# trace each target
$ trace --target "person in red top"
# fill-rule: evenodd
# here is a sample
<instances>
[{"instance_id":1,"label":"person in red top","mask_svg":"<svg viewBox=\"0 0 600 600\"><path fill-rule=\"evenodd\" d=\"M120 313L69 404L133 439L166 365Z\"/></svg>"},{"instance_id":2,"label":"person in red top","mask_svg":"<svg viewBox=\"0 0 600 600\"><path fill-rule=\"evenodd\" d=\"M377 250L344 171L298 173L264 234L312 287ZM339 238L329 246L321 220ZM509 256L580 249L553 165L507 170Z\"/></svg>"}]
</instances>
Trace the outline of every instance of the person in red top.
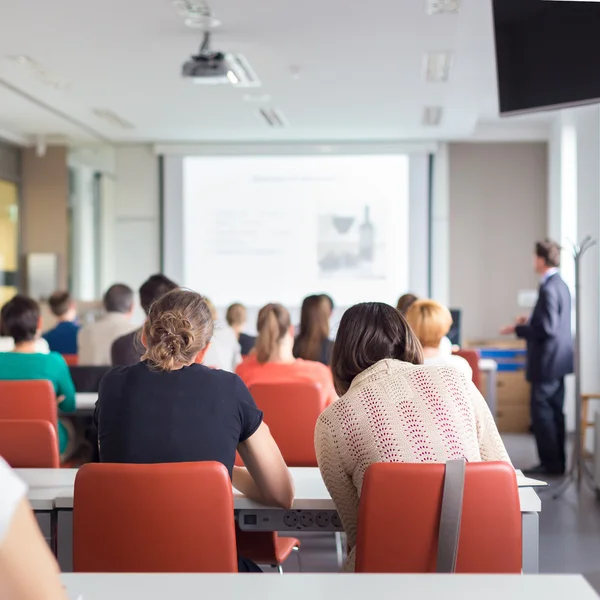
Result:
<instances>
[{"instance_id":1,"label":"person in red top","mask_svg":"<svg viewBox=\"0 0 600 600\"><path fill-rule=\"evenodd\" d=\"M293 352L294 340L294 329L292 325L289 312L281 304L268 304L260 310L257 324L258 336L254 350L237 368L236 372L249 388L256 383L286 382L302 380L308 380L320 384L328 405L337 399L330 368L318 362L294 358Z\"/></svg>"}]
</instances>

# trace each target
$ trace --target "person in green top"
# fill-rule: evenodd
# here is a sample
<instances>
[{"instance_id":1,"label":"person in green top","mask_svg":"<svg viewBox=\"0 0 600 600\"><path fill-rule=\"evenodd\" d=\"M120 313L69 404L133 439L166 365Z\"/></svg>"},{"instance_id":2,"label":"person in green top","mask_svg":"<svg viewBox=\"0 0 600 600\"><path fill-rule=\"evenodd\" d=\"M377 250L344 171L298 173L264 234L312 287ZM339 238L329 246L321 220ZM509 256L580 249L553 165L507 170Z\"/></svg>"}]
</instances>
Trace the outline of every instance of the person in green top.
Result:
<instances>
[{"instance_id":1,"label":"person in green top","mask_svg":"<svg viewBox=\"0 0 600 600\"><path fill-rule=\"evenodd\" d=\"M75 388L68 368L63 357L58 353L42 354L36 352L35 345L41 331L40 309L37 301L22 295L16 295L1 308L0 315L0 327L3 334L14 338L15 348L10 352L0 352L0 380L48 380L53 384L61 411L66 412L75 412ZM68 449L74 445L74 431L59 420L58 427L60 453L63 460Z\"/></svg>"}]
</instances>

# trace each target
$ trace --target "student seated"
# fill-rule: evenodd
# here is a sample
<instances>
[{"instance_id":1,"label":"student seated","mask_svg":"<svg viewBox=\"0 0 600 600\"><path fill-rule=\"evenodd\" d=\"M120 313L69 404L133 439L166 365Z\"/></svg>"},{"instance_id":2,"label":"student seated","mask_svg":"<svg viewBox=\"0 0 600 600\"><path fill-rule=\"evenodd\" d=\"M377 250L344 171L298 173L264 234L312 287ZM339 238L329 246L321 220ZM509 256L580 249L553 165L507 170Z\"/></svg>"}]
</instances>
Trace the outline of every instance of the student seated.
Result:
<instances>
[{"instance_id":1,"label":"student seated","mask_svg":"<svg viewBox=\"0 0 600 600\"><path fill-rule=\"evenodd\" d=\"M132 366L114 368L102 379L94 417L98 430L100 461L139 464L198 461L218 461L227 467L235 487L249 497L264 504L289 508L293 500L292 480L280 452L245 385L237 375L198 364L207 352L213 331L213 319L207 304L198 293L179 289L168 293L152 304L142 334L142 340L146 348L142 361ZM249 469L234 467L237 449Z\"/></svg>"},{"instance_id":2,"label":"student seated","mask_svg":"<svg viewBox=\"0 0 600 600\"><path fill-rule=\"evenodd\" d=\"M293 357L294 329L292 325L289 312L281 304L268 304L260 310L257 323L258 337L254 351L238 367L236 371L249 388L255 383L286 382L300 380L309 380L320 384L325 398L328 404L337 399L332 380L331 371L321 363Z\"/></svg>"},{"instance_id":3,"label":"student seated","mask_svg":"<svg viewBox=\"0 0 600 600\"><path fill-rule=\"evenodd\" d=\"M424 364L428 365L451 366L464 373L468 379L472 379L472 370L469 364L464 358L451 354L451 344L449 352L444 340L448 339L446 335L452 326L452 319L450 311L444 306L434 300L418 300L411 305L405 316L407 321L423 347Z\"/></svg>"},{"instance_id":4,"label":"student seated","mask_svg":"<svg viewBox=\"0 0 600 600\"><path fill-rule=\"evenodd\" d=\"M111 364L114 366L128 366L140 362L141 358L145 351L140 339L141 333L141 327L118 338L112 343L111 350ZM149 277L140 287L139 292L140 304L146 315L147 315L153 302L160 298L166 293L178 288L178 285L162 274L156 274Z\"/></svg>"},{"instance_id":5,"label":"student seated","mask_svg":"<svg viewBox=\"0 0 600 600\"><path fill-rule=\"evenodd\" d=\"M293 352L295 357L320 362L329 366L333 342L329 339L330 329L329 323L330 311L329 303L323 295L314 295L306 297L302 303L299 333L294 343Z\"/></svg>"},{"instance_id":6,"label":"student seated","mask_svg":"<svg viewBox=\"0 0 600 600\"><path fill-rule=\"evenodd\" d=\"M79 328L77 321L76 307L68 291L57 291L52 294L48 301L49 306L54 316L56 316L58 323L54 328L46 332L43 337L48 343L50 350L65 355L77 355L78 351L77 344L77 339Z\"/></svg>"},{"instance_id":7,"label":"student seated","mask_svg":"<svg viewBox=\"0 0 600 600\"><path fill-rule=\"evenodd\" d=\"M341 398L325 410L318 419L315 435L316 453L322 476L338 511L347 535L350 551L345 571L354 571L354 566L359 500L365 471L371 464L379 462L443 462L464 457L470 462L510 460L487 405L475 385L461 373L452 368L422 365L422 348L405 320L396 309L381 303L366 303L354 306L346 311L341 320L332 355L332 370L336 389Z\"/></svg>"},{"instance_id":8,"label":"student seated","mask_svg":"<svg viewBox=\"0 0 600 600\"><path fill-rule=\"evenodd\" d=\"M240 345L235 332L230 326L222 324L218 319L218 313L213 303L205 297L204 299L211 313L214 322L213 335L208 349L204 357L203 364L212 368L219 369L231 372L235 372L236 368L242 361Z\"/></svg>"},{"instance_id":9,"label":"student seated","mask_svg":"<svg viewBox=\"0 0 600 600\"><path fill-rule=\"evenodd\" d=\"M15 600L67 600L67 595L60 579L60 571L47 543L42 536L35 517L27 500L27 488L0 456L0 597Z\"/></svg>"},{"instance_id":10,"label":"student seated","mask_svg":"<svg viewBox=\"0 0 600 600\"><path fill-rule=\"evenodd\" d=\"M96 322L85 326L80 330L78 338L79 358L79 364L83 366L104 366L111 365L111 348L114 341L118 338L137 329L131 322L134 307L133 292L129 286L122 284L115 284L108 289L103 298L103 302L106 314Z\"/></svg>"},{"instance_id":11,"label":"student seated","mask_svg":"<svg viewBox=\"0 0 600 600\"><path fill-rule=\"evenodd\" d=\"M239 303L235 303L227 308L226 318L228 325L234 330L240 345L241 355L245 357L251 352L255 345L256 341L256 337L244 333L243 329L245 328L247 321L247 312L245 306Z\"/></svg>"},{"instance_id":12,"label":"student seated","mask_svg":"<svg viewBox=\"0 0 600 600\"><path fill-rule=\"evenodd\" d=\"M72 413L75 409L75 389L69 370L62 356L57 353L41 354L36 351L36 340L41 332L40 308L35 300L19 294L2 307L0 315L4 330L14 339L14 351L0 353L0 380L48 380L53 384L61 411ZM73 427L69 421L59 419L58 426L59 447L62 460L66 460L74 450L75 438Z\"/></svg>"}]
</instances>

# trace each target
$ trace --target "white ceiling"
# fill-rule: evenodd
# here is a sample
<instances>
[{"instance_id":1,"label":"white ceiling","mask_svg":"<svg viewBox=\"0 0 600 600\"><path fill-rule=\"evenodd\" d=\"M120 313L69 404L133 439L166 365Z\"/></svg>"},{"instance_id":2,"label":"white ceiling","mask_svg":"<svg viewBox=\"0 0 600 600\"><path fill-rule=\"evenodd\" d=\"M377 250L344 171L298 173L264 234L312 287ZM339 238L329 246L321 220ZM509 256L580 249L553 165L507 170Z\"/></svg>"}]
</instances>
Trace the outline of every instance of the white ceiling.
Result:
<instances>
[{"instance_id":1,"label":"white ceiling","mask_svg":"<svg viewBox=\"0 0 600 600\"><path fill-rule=\"evenodd\" d=\"M38 135L63 136L73 142L107 141L168 143L213 141L395 141L461 139L479 136L519 137L521 129L533 138L545 136L551 115L498 121L491 7L491 0L462 0L459 15L426 16L424 0L373 0L364 3L345 0L210 0L210 7L223 24L213 37L213 49L244 53L263 84L261 88L247 89L224 86L197 86L179 77L181 63L198 48L200 32L185 27L169 0L19 0L0 0L0 130L30 139ZM424 51L453 51L453 65L448 83L425 83L421 72ZM23 67L4 58L11 55L28 55L58 79L72 82L68 90L58 91L41 83ZM283 129L270 129L256 114L260 104L244 101L246 94L271 96L270 106L278 108L290 123ZM445 113L440 127L422 127L421 115L425 105L443 105ZM109 109L135 126L130 131L107 123L92 113L97 109Z\"/></svg>"}]
</instances>

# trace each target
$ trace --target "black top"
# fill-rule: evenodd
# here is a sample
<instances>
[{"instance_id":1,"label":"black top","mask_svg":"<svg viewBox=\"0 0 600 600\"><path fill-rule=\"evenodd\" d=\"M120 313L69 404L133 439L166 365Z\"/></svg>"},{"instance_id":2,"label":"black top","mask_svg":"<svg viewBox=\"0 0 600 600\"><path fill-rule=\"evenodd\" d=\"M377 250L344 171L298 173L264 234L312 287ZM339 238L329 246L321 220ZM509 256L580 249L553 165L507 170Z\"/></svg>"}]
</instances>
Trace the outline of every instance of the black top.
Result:
<instances>
[{"instance_id":1,"label":"black top","mask_svg":"<svg viewBox=\"0 0 600 600\"><path fill-rule=\"evenodd\" d=\"M334 342L326 338L322 341L320 353L318 361L327 366L329 366L331 362L331 356ZM308 359L304 356L300 356L298 346L298 342L299 338L297 337L295 341L293 351L294 357L299 358Z\"/></svg>"},{"instance_id":2,"label":"black top","mask_svg":"<svg viewBox=\"0 0 600 600\"><path fill-rule=\"evenodd\" d=\"M529 322L516 327L516 333L519 338L524 338L527 342L527 380L536 383L560 379L574 370L574 351L571 324L571 297L568 287L557 273L548 278L546 282L540 286L539 297Z\"/></svg>"},{"instance_id":3,"label":"black top","mask_svg":"<svg viewBox=\"0 0 600 600\"><path fill-rule=\"evenodd\" d=\"M257 430L262 421L262 413L256 406L246 386L237 375L196 364L169 372L151 370L145 361L132 366L114 368L102 380L94 417L98 430L101 462L132 463L140 464L203 461L218 461L225 465L231 476L238 444L247 439Z\"/></svg>"},{"instance_id":4,"label":"black top","mask_svg":"<svg viewBox=\"0 0 600 600\"><path fill-rule=\"evenodd\" d=\"M145 351L140 339L140 329L129 333L118 338L114 341L111 347L111 362L113 366L128 366L137 364L141 359Z\"/></svg>"},{"instance_id":5,"label":"black top","mask_svg":"<svg viewBox=\"0 0 600 600\"><path fill-rule=\"evenodd\" d=\"M240 333L239 340L241 351L242 356L246 356L250 354L255 345L256 341L256 337L244 333Z\"/></svg>"}]
</instances>

